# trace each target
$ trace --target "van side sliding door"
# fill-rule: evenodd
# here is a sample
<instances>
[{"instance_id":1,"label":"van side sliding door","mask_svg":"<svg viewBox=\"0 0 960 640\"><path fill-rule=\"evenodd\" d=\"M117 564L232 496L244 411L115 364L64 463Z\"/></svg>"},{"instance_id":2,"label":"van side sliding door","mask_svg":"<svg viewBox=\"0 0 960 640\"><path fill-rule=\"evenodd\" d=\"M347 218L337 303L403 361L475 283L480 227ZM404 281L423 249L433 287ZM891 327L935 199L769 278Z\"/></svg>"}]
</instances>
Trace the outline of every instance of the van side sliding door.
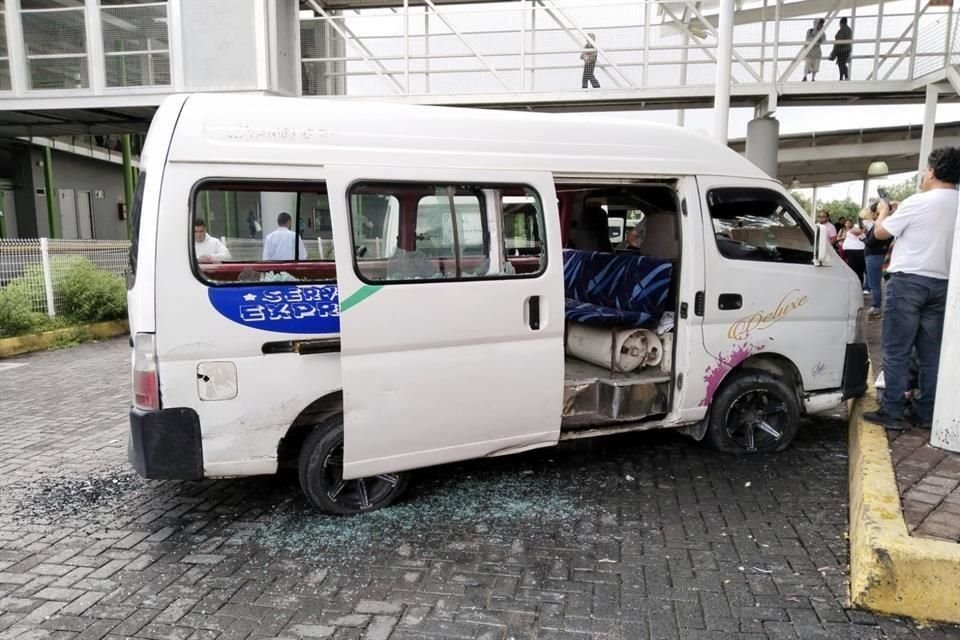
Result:
<instances>
[{"instance_id":1,"label":"van side sliding door","mask_svg":"<svg viewBox=\"0 0 960 640\"><path fill-rule=\"evenodd\" d=\"M563 264L556 197L551 175L543 173L384 167L327 167L341 314L341 359L344 397L345 478L354 478L551 445L559 439L563 383Z\"/></svg>"}]
</instances>

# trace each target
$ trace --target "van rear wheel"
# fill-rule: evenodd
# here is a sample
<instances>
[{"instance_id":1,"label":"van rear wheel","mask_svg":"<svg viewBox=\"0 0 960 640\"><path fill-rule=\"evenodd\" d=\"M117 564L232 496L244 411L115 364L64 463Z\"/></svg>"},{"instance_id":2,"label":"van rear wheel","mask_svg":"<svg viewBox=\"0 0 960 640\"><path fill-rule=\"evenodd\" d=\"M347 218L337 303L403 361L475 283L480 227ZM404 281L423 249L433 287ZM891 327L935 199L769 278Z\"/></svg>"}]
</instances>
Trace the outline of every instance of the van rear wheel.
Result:
<instances>
[{"instance_id":1,"label":"van rear wheel","mask_svg":"<svg viewBox=\"0 0 960 640\"><path fill-rule=\"evenodd\" d=\"M347 480L343 479L344 443L342 416L337 416L318 426L305 441L300 453L298 466L300 485L305 495L312 505L326 513L338 515L350 515L373 511L389 505L405 491L409 483L410 473L406 472L376 475L370 477Z\"/></svg>"},{"instance_id":2,"label":"van rear wheel","mask_svg":"<svg viewBox=\"0 0 960 640\"><path fill-rule=\"evenodd\" d=\"M800 414L799 401L795 392L787 383L765 371L746 369L732 374L715 397L710 412L708 435L709 442L718 450L731 453L757 453L782 451L788 447L798 431Z\"/></svg>"}]
</instances>

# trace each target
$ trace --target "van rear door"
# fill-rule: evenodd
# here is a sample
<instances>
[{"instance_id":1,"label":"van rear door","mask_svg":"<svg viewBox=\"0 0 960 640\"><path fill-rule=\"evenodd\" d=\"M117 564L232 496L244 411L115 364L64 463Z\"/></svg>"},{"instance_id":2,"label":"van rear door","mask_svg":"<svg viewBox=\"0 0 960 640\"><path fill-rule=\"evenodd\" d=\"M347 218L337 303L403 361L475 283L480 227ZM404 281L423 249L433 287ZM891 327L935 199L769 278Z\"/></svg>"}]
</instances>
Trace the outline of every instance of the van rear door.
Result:
<instances>
[{"instance_id":1,"label":"van rear door","mask_svg":"<svg viewBox=\"0 0 960 640\"><path fill-rule=\"evenodd\" d=\"M560 230L554 187L550 174L416 168L327 166L341 314L341 360L344 396L345 478L353 478L551 445L559 439L563 382L563 341L564 303ZM505 224L504 220L524 220L523 224Z\"/></svg>"}]
</instances>

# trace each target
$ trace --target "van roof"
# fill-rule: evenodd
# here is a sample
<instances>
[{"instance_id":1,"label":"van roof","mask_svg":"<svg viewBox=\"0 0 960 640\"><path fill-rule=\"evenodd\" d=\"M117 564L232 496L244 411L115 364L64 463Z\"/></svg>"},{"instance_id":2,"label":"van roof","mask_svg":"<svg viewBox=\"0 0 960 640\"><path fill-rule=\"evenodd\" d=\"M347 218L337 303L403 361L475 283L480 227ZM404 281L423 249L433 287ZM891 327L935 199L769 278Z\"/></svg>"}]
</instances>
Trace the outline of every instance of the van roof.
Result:
<instances>
[{"instance_id":1,"label":"van roof","mask_svg":"<svg viewBox=\"0 0 960 640\"><path fill-rule=\"evenodd\" d=\"M627 119L579 114L551 114L413 105L384 101L362 101L353 99L273 97L226 94L198 94L187 97L172 96L166 100L184 102L172 136L169 161L284 165L363 164L452 167L544 171L581 176L594 174L715 175L770 178L754 165L730 149L701 134L677 127Z\"/></svg>"}]
</instances>

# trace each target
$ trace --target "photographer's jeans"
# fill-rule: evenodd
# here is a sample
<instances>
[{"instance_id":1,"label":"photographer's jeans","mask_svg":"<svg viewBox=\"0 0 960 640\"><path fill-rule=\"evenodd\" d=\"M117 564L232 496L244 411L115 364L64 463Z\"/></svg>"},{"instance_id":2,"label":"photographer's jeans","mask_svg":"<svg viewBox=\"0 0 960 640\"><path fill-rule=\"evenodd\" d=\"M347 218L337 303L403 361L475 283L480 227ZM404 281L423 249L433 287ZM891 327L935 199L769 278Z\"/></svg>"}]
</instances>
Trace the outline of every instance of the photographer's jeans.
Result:
<instances>
[{"instance_id":1,"label":"photographer's jeans","mask_svg":"<svg viewBox=\"0 0 960 640\"><path fill-rule=\"evenodd\" d=\"M882 303L882 268L885 256L882 254L873 255L869 254L865 256L866 268L866 281L871 297L871 307L880 310Z\"/></svg>"},{"instance_id":2,"label":"photographer's jeans","mask_svg":"<svg viewBox=\"0 0 960 640\"><path fill-rule=\"evenodd\" d=\"M947 289L947 281L911 274L893 273L888 281L884 302L882 326L883 373L886 385L882 401L884 413L895 418L903 418L906 407L905 393L909 390L909 374L911 351L916 348L919 371L919 397L913 400L913 418L927 423L932 420L940 354Z\"/></svg>"}]
</instances>

